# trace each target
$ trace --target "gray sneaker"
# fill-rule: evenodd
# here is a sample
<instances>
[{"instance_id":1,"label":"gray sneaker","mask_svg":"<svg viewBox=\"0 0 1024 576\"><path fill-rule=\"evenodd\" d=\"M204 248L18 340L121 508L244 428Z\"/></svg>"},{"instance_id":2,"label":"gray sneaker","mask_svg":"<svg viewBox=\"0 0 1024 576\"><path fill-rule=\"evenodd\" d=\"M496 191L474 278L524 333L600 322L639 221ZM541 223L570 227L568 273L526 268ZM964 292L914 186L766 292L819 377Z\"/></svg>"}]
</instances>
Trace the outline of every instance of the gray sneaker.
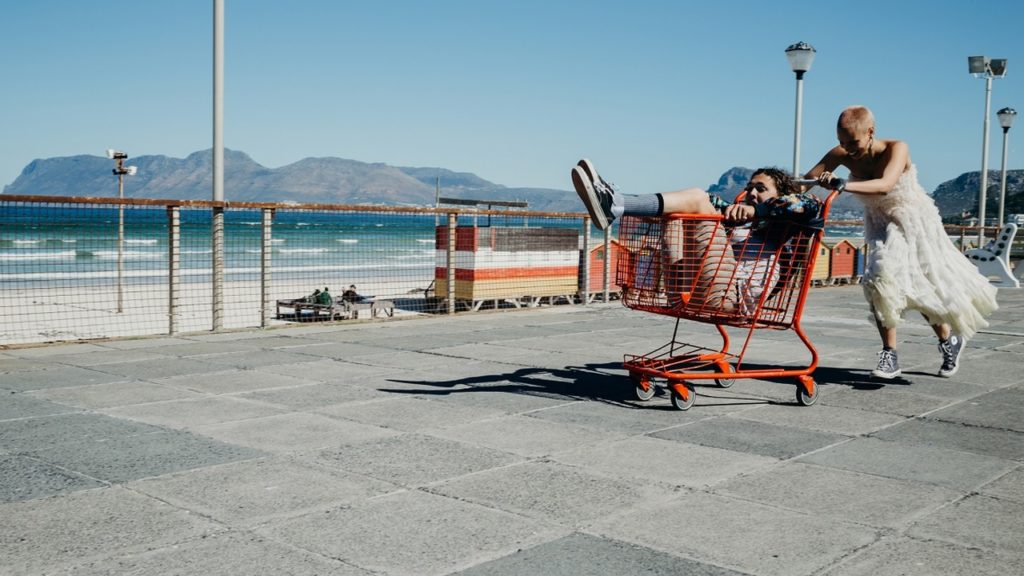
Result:
<instances>
[{"instance_id":1,"label":"gray sneaker","mask_svg":"<svg viewBox=\"0 0 1024 576\"><path fill-rule=\"evenodd\" d=\"M895 350L891 350L883 349L878 353L879 359L876 369L871 372L873 377L885 379L892 379L901 375L901 369L899 368L897 354Z\"/></svg>"},{"instance_id":2,"label":"gray sneaker","mask_svg":"<svg viewBox=\"0 0 1024 576\"><path fill-rule=\"evenodd\" d=\"M592 163L586 159L582 159L572 171L572 179L575 190L585 205L596 227L601 230L605 230L616 217L612 210L613 205L620 203L617 194L611 185L598 175Z\"/></svg>"},{"instance_id":3,"label":"gray sneaker","mask_svg":"<svg viewBox=\"0 0 1024 576\"><path fill-rule=\"evenodd\" d=\"M959 359L965 342L963 338L953 333L948 340L939 342L938 347L943 359L942 364L938 373L940 377L950 377L957 373L959 366Z\"/></svg>"}]
</instances>

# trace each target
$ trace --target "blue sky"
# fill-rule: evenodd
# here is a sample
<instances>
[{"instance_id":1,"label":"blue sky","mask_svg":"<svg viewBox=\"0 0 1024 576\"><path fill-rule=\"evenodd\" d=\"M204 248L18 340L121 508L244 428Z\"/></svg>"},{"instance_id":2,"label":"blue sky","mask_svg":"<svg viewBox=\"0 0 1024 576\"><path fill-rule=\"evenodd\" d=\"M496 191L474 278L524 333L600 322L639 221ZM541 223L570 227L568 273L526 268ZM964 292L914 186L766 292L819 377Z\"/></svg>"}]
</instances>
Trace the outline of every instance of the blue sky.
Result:
<instances>
[{"instance_id":1,"label":"blue sky","mask_svg":"<svg viewBox=\"0 0 1024 576\"><path fill-rule=\"evenodd\" d=\"M1017 1L930 2L916 1L757 1L383 0L226 0L224 144L273 169L305 158L331 156L403 166L437 166L475 174L502 185L571 189L567 173L580 156L589 156L607 178L628 192L644 193L711 184L731 166L792 165L795 80L783 53L788 44L806 40L818 53L805 79L801 166L806 171L835 141L835 117L846 104L865 104L876 112L879 136L905 139L927 189L981 166L985 82L967 74L967 55L1009 58L1008 76L993 82L989 168L1000 168L1003 138L994 111L1009 105L1024 113L1024 40L1016 29L1024 19L1024 3ZM0 9L0 126L0 185L11 183L32 159L123 150L131 156L162 154L178 158L212 146L212 0L38 0L4 3ZM1024 122L1010 132L1009 167L1024 168Z\"/></svg>"}]
</instances>

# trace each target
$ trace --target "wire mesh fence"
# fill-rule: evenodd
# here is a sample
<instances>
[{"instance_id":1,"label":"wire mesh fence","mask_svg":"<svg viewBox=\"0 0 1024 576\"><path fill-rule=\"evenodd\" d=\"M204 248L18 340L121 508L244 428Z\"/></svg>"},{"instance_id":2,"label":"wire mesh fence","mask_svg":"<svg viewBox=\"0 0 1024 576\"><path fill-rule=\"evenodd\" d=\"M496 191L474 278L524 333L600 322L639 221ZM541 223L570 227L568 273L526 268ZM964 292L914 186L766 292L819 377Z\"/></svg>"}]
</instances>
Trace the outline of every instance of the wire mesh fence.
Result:
<instances>
[{"instance_id":1,"label":"wire mesh fence","mask_svg":"<svg viewBox=\"0 0 1024 576\"><path fill-rule=\"evenodd\" d=\"M592 242L588 221L581 214L515 211L205 202L9 196L0 199L0 345L226 330L296 322L371 319L579 302L614 296L603 244Z\"/></svg>"}]
</instances>

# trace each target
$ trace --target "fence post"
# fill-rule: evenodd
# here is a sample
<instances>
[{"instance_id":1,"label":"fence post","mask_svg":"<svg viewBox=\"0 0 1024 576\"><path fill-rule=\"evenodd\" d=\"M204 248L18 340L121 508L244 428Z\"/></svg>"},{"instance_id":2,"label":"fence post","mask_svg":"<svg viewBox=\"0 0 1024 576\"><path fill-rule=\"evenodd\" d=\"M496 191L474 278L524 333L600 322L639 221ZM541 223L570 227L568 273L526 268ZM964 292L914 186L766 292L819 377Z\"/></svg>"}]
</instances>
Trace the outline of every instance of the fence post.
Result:
<instances>
[{"instance_id":1,"label":"fence post","mask_svg":"<svg viewBox=\"0 0 1024 576\"><path fill-rule=\"evenodd\" d=\"M224 255L224 208L216 205L212 210L212 329L215 333L223 328L223 291Z\"/></svg>"},{"instance_id":2,"label":"fence post","mask_svg":"<svg viewBox=\"0 0 1024 576\"><path fill-rule=\"evenodd\" d=\"M180 294L180 206L167 206L168 226L168 334L173 335L177 333L177 311Z\"/></svg>"},{"instance_id":3,"label":"fence post","mask_svg":"<svg viewBox=\"0 0 1024 576\"><path fill-rule=\"evenodd\" d=\"M604 230L604 263L603 270L603 302L609 302L610 296L610 275L611 247L610 243L611 237L611 233L610 226Z\"/></svg>"},{"instance_id":4,"label":"fence post","mask_svg":"<svg viewBox=\"0 0 1024 576\"><path fill-rule=\"evenodd\" d=\"M271 304L270 291L272 267L272 223L275 212L273 208L263 208L262 213L262 219L261 228L262 232L260 282L261 328L265 328L269 325L271 317Z\"/></svg>"},{"instance_id":5,"label":"fence post","mask_svg":"<svg viewBox=\"0 0 1024 576\"><path fill-rule=\"evenodd\" d=\"M455 284L456 252L455 248L456 240L456 233L457 215L454 213L448 213L448 219L447 266L446 303L447 309L447 313L451 315L455 313Z\"/></svg>"},{"instance_id":6,"label":"fence post","mask_svg":"<svg viewBox=\"0 0 1024 576\"><path fill-rule=\"evenodd\" d=\"M583 257L582 261L583 270L581 275L579 290L579 296L581 304L586 305L589 303L590 263L590 222L589 217L582 218L583 228L583 249L582 247Z\"/></svg>"}]
</instances>

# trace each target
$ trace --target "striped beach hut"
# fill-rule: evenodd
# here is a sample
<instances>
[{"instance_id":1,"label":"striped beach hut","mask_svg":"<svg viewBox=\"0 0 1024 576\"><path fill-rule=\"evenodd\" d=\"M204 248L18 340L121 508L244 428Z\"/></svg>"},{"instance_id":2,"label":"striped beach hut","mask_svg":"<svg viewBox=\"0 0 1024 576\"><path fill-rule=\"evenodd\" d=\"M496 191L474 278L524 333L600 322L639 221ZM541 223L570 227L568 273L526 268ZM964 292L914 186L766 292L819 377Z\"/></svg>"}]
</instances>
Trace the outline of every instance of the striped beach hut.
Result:
<instances>
[{"instance_id":1,"label":"striped beach hut","mask_svg":"<svg viewBox=\"0 0 1024 576\"><path fill-rule=\"evenodd\" d=\"M543 297L558 297L573 298L578 290L579 244L577 229L540 227L535 228L458 226L455 230L454 263L454 293L456 300L465 302L477 310L484 301L527 300L533 305ZM448 289L448 226L439 226L436 230L435 292L444 295Z\"/></svg>"}]
</instances>

